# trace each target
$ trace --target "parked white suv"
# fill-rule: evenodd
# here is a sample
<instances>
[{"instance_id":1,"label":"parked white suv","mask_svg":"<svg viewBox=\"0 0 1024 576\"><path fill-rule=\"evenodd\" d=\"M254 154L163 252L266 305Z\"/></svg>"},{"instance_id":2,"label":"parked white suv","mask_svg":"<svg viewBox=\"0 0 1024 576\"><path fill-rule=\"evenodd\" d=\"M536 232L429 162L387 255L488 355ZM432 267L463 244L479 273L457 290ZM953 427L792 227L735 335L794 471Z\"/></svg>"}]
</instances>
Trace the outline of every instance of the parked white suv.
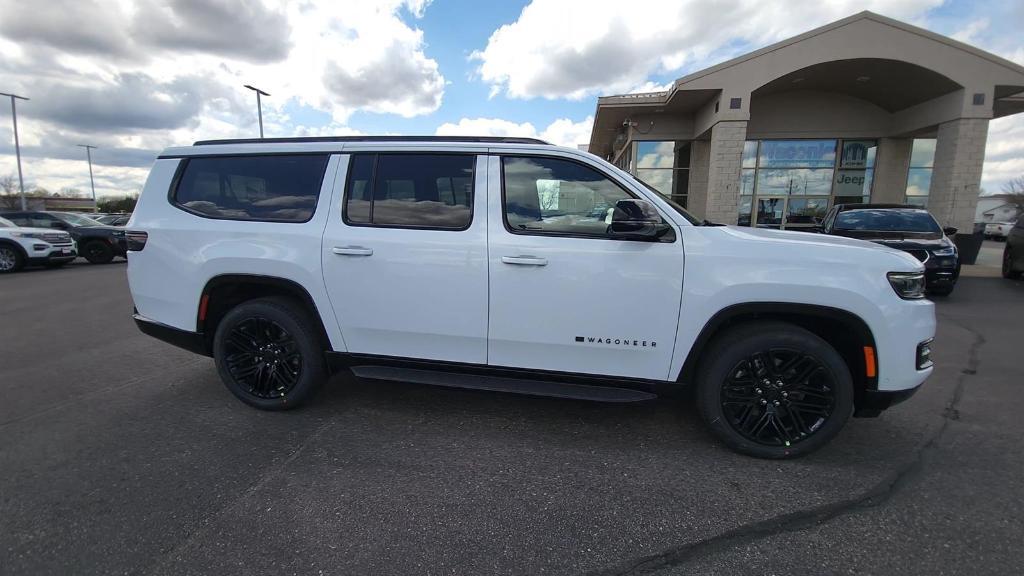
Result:
<instances>
[{"instance_id":1,"label":"parked white suv","mask_svg":"<svg viewBox=\"0 0 1024 576\"><path fill-rule=\"evenodd\" d=\"M59 267L75 259L77 255L75 244L69 233L50 229L20 227L12 221L0 217L0 273L16 272L26 265L44 265L50 267Z\"/></svg>"},{"instance_id":2,"label":"parked white suv","mask_svg":"<svg viewBox=\"0 0 1024 576\"><path fill-rule=\"evenodd\" d=\"M156 161L128 227L128 276L141 331L215 359L221 378L237 397L258 409L287 409L306 401L332 370L344 367L365 378L611 401L642 400L670 386L692 384L707 425L732 449L759 457L786 458L811 452L833 438L851 414L870 416L911 395L932 371L929 346L936 326L932 303L924 299L923 264L902 252L855 239L704 224L623 171L592 155L527 139L493 138L362 137L209 141L164 151Z\"/></svg>"}]
</instances>

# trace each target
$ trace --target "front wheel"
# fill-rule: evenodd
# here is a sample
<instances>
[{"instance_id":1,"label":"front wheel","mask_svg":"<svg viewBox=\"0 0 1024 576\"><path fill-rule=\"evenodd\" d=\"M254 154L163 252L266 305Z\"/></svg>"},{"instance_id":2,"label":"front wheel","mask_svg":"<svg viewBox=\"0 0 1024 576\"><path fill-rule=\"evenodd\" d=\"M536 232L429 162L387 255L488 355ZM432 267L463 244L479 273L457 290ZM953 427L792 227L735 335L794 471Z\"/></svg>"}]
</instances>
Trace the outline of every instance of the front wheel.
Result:
<instances>
[{"instance_id":1,"label":"front wheel","mask_svg":"<svg viewBox=\"0 0 1024 576\"><path fill-rule=\"evenodd\" d=\"M799 457L814 451L828 443L845 424L853 409L853 386L851 374L844 360L834 348L818 336L797 326L780 322L758 322L737 327L718 337L707 351L697 373L697 398L699 411L710 430L734 451L761 458L778 459Z\"/></svg>"},{"instance_id":2,"label":"front wheel","mask_svg":"<svg viewBox=\"0 0 1024 576\"><path fill-rule=\"evenodd\" d=\"M315 325L303 308L287 298L261 298L240 304L225 315L218 325L214 338L213 353L221 379L233 394L247 404L263 410L283 410L297 407L309 399L327 378L324 348Z\"/></svg>"},{"instance_id":3,"label":"front wheel","mask_svg":"<svg viewBox=\"0 0 1024 576\"><path fill-rule=\"evenodd\" d=\"M0 273L9 273L19 271L24 265L24 259L18 249L6 244L0 244Z\"/></svg>"},{"instance_id":4,"label":"front wheel","mask_svg":"<svg viewBox=\"0 0 1024 576\"><path fill-rule=\"evenodd\" d=\"M94 240L87 243L81 248L81 252L88 262L92 264L105 264L111 262L114 257L114 252L110 245L103 241L99 240Z\"/></svg>"}]
</instances>

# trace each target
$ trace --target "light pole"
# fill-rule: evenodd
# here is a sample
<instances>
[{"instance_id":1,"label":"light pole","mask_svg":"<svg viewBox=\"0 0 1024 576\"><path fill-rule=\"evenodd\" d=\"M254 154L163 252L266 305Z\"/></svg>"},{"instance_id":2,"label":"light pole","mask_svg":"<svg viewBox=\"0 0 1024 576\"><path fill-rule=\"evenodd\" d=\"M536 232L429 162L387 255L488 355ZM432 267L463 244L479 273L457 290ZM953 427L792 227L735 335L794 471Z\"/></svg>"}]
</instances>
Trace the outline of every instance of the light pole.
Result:
<instances>
[{"instance_id":1,"label":"light pole","mask_svg":"<svg viewBox=\"0 0 1024 576\"><path fill-rule=\"evenodd\" d=\"M91 149L97 148L96 146L79 144L77 146L85 148L87 152L87 157L89 168L91 190L92 194L92 198L94 202L94 213L98 211L98 208L96 200L96 195L93 176L93 172L91 164Z\"/></svg>"},{"instance_id":2,"label":"light pole","mask_svg":"<svg viewBox=\"0 0 1024 576\"><path fill-rule=\"evenodd\" d=\"M262 119L261 100L261 96L270 96L270 94L257 88L247 84L243 86L246 88L255 91L257 96L257 103L259 123L260 135L261 140L264 136Z\"/></svg>"},{"instance_id":3,"label":"light pole","mask_svg":"<svg viewBox=\"0 0 1024 576\"><path fill-rule=\"evenodd\" d=\"M6 96L10 97L11 101L12 116L13 122L18 174L19 178L20 200L22 212L27 210L27 205L24 190L23 178L20 157L20 146L17 128L16 109L15 100L18 99L28 101L29 98L7 93L0 93L0 96Z\"/></svg>"}]
</instances>

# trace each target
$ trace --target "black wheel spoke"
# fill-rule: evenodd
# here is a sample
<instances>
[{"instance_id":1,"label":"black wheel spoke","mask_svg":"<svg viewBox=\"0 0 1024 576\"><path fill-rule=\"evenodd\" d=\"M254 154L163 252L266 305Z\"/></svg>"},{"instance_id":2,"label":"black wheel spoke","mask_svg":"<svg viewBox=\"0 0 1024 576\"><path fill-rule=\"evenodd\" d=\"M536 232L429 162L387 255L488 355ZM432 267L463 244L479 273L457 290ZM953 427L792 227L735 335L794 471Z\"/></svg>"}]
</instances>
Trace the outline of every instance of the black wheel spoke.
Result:
<instances>
[{"instance_id":1,"label":"black wheel spoke","mask_svg":"<svg viewBox=\"0 0 1024 576\"><path fill-rule=\"evenodd\" d=\"M298 383L302 368L302 354L294 338L283 326L272 320L260 316L243 320L230 331L225 341L224 363L229 373L240 388L257 397L265 399L278 398L287 394Z\"/></svg>"},{"instance_id":2,"label":"black wheel spoke","mask_svg":"<svg viewBox=\"0 0 1024 576\"><path fill-rule=\"evenodd\" d=\"M728 422L735 431L748 440L766 446L791 446L813 435L832 415L836 402L835 383L822 361L805 351L782 348L759 350L738 362L720 388L720 404Z\"/></svg>"}]
</instances>

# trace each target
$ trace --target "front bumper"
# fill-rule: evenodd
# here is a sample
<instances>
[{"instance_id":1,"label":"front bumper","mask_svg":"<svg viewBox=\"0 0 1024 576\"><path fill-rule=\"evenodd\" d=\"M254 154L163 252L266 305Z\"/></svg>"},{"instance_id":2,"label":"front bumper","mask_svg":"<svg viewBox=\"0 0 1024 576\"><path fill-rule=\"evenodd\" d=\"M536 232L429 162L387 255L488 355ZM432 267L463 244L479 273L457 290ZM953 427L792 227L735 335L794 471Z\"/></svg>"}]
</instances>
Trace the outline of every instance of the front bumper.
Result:
<instances>
[{"instance_id":1,"label":"front bumper","mask_svg":"<svg viewBox=\"0 0 1024 576\"><path fill-rule=\"evenodd\" d=\"M37 249L34 247L27 259L28 263L34 265L57 263L65 263L74 260L77 256L77 251L73 243L70 245L46 245Z\"/></svg>"},{"instance_id":2,"label":"front bumper","mask_svg":"<svg viewBox=\"0 0 1024 576\"><path fill-rule=\"evenodd\" d=\"M912 388L901 390L889 391L867 390L863 391L856 400L856 405L854 417L875 417L879 416L881 412L889 408L905 401L911 397L920 389L922 384Z\"/></svg>"},{"instance_id":3,"label":"front bumper","mask_svg":"<svg viewBox=\"0 0 1024 576\"><path fill-rule=\"evenodd\" d=\"M957 256L939 257L932 256L925 264L925 274L926 288L944 287L953 286L958 279L960 271L960 264Z\"/></svg>"}]
</instances>

